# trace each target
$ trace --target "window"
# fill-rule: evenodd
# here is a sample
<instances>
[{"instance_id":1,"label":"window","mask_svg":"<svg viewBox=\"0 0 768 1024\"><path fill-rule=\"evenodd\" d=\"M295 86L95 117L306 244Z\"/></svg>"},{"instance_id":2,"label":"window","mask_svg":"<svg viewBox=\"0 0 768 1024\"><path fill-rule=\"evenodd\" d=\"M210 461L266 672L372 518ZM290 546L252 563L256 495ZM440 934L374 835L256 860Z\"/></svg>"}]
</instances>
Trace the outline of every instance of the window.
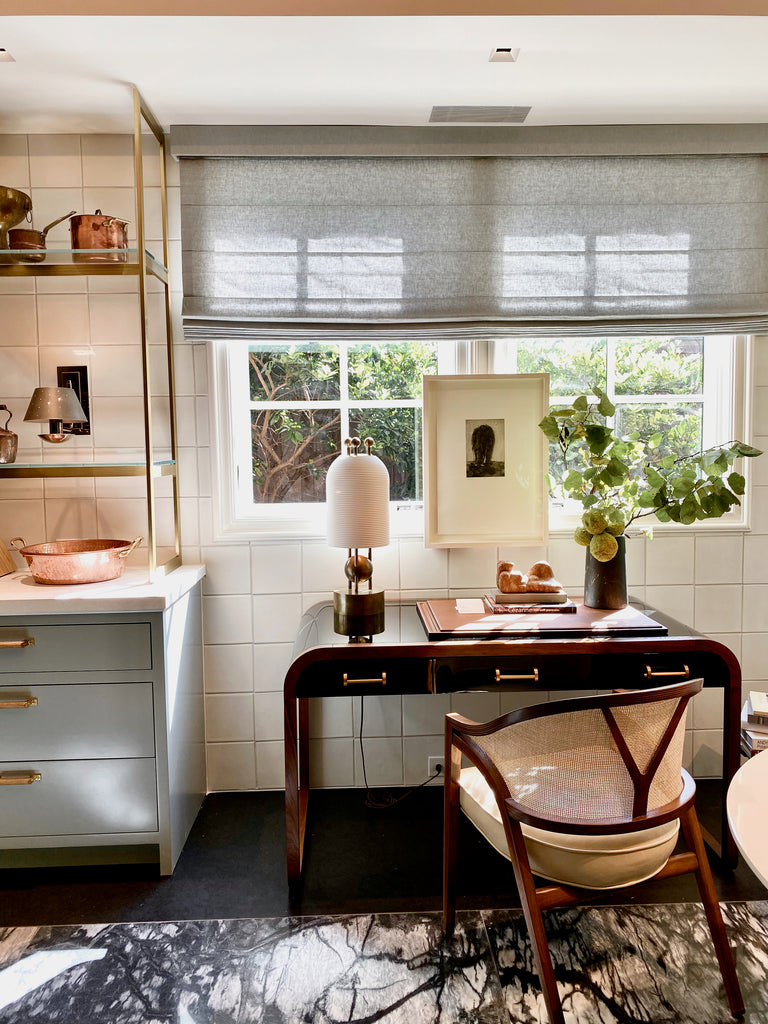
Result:
<instances>
[{"instance_id":1,"label":"window","mask_svg":"<svg viewBox=\"0 0 768 1024\"><path fill-rule=\"evenodd\" d=\"M422 374L467 372L550 373L551 405L562 405L597 385L608 393L616 407L616 425L621 433L662 431L670 452L685 454L745 435L742 416L745 350L744 339L683 335L639 338L573 338L493 340L454 344L441 341L364 342L339 340L280 343L213 342L212 346L216 404L214 448L218 459L218 533L264 533L312 535L322 534L325 472L348 436L374 436L377 452L389 469L392 501L398 512L393 529L402 533L422 533L421 384ZM554 507L551 528L567 525L567 509Z\"/></svg>"}]
</instances>

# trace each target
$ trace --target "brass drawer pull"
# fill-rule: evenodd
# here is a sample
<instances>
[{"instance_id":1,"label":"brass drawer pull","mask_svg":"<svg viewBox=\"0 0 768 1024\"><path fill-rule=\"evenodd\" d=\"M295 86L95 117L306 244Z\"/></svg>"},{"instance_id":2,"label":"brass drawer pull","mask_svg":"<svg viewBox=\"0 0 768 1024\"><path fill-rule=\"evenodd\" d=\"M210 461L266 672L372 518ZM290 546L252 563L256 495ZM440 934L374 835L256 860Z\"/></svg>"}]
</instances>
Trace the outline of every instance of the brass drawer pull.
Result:
<instances>
[{"instance_id":1,"label":"brass drawer pull","mask_svg":"<svg viewBox=\"0 0 768 1024\"><path fill-rule=\"evenodd\" d=\"M24 709L38 705L38 697L28 697L23 699L15 700L0 701L0 709Z\"/></svg>"},{"instance_id":2,"label":"brass drawer pull","mask_svg":"<svg viewBox=\"0 0 768 1024\"><path fill-rule=\"evenodd\" d=\"M498 667L495 671L495 680L498 684L503 681L516 680L531 680L537 682L539 681L539 670L535 667L531 674L502 674Z\"/></svg>"},{"instance_id":3,"label":"brass drawer pull","mask_svg":"<svg viewBox=\"0 0 768 1024\"><path fill-rule=\"evenodd\" d=\"M18 649L36 645L35 644L34 636L18 640L0 641L0 649Z\"/></svg>"},{"instance_id":4,"label":"brass drawer pull","mask_svg":"<svg viewBox=\"0 0 768 1024\"><path fill-rule=\"evenodd\" d=\"M386 686L386 672L382 672L381 676L376 678L370 678L348 679L348 675L345 671L343 674L343 684L345 688L348 685L361 683L362 684L375 684L379 683L383 686Z\"/></svg>"},{"instance_id":5,"label":"brass drawer pull","mask_svg":"<svg viewBox=\"0 0 768 1024\"><path fill-rule=\"evenodd\" d=\"M13 775L0 774L0 786L28 785L41 780L41 773L37 772L30 772L25 774L20 773Z\"/></svg>"},{"instance_id":6,"label":"brass drawer pull","mask_svg":"<svg viewBox=\"0 0 768 1024\"><path fill-rule=\"evenodd\" d=\"M645 669L645 676L647 679L660 678L677 678L688 679L690 676L690 670L688 664L683 664L683 669L676 671L662 671L654 670L651 666L646 664Z\"/></svg>"}]
</instances>

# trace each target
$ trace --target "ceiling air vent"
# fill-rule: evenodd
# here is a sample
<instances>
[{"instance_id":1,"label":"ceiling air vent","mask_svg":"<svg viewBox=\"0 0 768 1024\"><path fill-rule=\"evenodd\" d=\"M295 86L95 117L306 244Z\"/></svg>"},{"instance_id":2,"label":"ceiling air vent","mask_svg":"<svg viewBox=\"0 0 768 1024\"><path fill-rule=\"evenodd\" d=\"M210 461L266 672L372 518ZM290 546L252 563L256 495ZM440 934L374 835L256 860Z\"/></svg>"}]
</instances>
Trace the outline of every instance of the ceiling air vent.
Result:
<instances>
[{"instance_id":1,"label":"ceiling air vent","mask_svg":"<svg viewBox=\"0 0 768 1024\"><path fill-rule=\"evenodd\" d=\"M0 46L0 61L5 62L15 62L15 59L6 48Z\"/></svg>"},{"instance_id":2,"label":"ceiling air vent","mask_svg":"<svg viewBox=\"0 0 768 1024\"><path fill-rule=\"evenodd\" d=\"M433 106L428 123L463 123L486 124L522 124L531 110L531 106L481 106L469 105L465 106Z\"/></svg>"}]
</instances>

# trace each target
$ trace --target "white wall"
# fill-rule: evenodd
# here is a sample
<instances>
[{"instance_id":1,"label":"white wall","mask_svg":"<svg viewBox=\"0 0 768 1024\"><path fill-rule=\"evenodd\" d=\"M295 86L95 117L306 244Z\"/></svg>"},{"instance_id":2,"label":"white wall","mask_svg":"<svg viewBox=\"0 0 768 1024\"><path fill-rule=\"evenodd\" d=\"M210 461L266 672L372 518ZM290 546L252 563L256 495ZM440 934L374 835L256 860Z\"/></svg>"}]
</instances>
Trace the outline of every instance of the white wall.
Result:
<instances>
[{"instance_id":1,"label":"white wall","mask_svg":"<svg viewBox=\"0 0 768 1024\"><path fill-rule=\"evenodd\" d=\"M278 788L283 784L281 691L293 639L302 611L343 584L342 558L321 542L214 544L212 533L207 369L204 346L184 344L178 314L181 290L177 166L170 163L171 259L184 560L207 564L204 602L208 779L210 790ZM141 446L137 285L129 278L0 278L0 399L15 413L11 425L33 457L40 458L39 425L21 422L33 387L54 382L56 365L87 364L91 379L94 436L67 441L65 454L46 452L46 457L92 459L125 442ZM746 688L768 689L768 455L753 464L751 532L698 534L684 530L649 541L633 539L628 547L631 592L729 646L741 660ZM130 138L126 136L0 136L0 182L32 195L35 228L70 210L104 212L134 221ZM143 480L0 481L0 537L6 543L20 533L29 543L66 536L136 536L146 532ZM550 559L560 579L575 593L583 583L584 551L568 538L555 538L546 549L478 549L426 550L419 539L396 541L376 555L377 580L393 596L446 596L483 591L493 582L497 557L511 558L524 569L540 556ZM370 785L412 784L425 778L427 755L442 753L442 714L451 709L484 719L513 707L511 695L462 694L450 697L366 697L366 761ZM326 700L312 711L314 786L360 786L362 779L355 728L359 720L359 698ZM718 690L697 696L689 724L687 760L699 777L719 775L721 742ZM757 339L752 443L768 450L768 339ZM69 246L66 223L48 234L49 248ZM152 185L150 237L157 237L157 188ZM153 364L162 362L162 336L153 336ZM169 540L170 518L167 507L161 523L161 542Z\"/></svg>"}]
</instances>

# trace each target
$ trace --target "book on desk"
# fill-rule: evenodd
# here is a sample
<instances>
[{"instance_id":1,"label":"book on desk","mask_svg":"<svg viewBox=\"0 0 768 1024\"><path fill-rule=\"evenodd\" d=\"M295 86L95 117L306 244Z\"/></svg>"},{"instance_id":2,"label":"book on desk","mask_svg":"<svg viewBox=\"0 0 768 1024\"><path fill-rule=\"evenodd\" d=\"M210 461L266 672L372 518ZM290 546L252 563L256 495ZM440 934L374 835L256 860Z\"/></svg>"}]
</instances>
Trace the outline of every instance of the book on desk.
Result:
<instances>
[{"instance_id":1,"label":"book on desk","mask_svg":"<svg viewBox=\"0 0 768 1024\"><path fill-rule=\"evenodd\" d=\"M533 610L529 608L513 613L497 614L489 610L485 598L451 598L417 602L417 612L429 640L485 639L539 636L543 638L574 638L608 636L663 636L668 634L667 627L634 608L629 607L619 610L591 609L576 601L573 609L554 614L550 608Z\"/></svg>"}]
</instances>

